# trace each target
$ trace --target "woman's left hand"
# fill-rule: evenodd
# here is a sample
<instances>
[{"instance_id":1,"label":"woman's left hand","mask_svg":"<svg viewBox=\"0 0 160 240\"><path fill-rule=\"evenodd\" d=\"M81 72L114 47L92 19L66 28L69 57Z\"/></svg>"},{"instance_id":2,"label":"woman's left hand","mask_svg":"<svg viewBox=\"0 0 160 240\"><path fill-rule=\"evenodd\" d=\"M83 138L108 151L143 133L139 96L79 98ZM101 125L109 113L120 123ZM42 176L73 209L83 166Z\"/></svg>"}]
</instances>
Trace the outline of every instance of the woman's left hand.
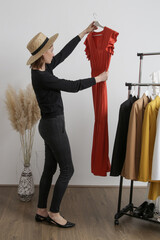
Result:
<instances>
[{"instance_id":1,"label":"woman's left hand","mask_svg":"<svg viewBox=\"0 0 160 240\"><path fill-rule=\"evenodd\" d=\"M93 21L84 31L79 34L79 36L81 39L85 36L84 35L89 33L97 29L97 27L93 24L96 22Z\"/></svg>"},{"instance_id":2,"label":"woman's left hand","mask_svg":"<svg viewBox=\"0 0 160 240\"><path fill-rule=\"evenodd\" d=\"M85 30L86 34L87 34L97 29L99 29L93 24L96 22L93 21Z\"/></svg>"}]
</instances>

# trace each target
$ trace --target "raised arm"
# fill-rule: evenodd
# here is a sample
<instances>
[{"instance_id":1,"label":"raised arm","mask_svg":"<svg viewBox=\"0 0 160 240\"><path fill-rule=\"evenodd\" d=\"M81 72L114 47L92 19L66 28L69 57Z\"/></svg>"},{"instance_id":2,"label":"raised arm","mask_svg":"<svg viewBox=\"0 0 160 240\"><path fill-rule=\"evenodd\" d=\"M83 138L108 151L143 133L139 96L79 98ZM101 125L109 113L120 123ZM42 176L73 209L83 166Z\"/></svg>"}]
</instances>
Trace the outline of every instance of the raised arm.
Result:
<instances>
[{"instance_id":1,"label":"raised arm","mask_svg":"<svg viewBox=\"0 0 160 240\"><path fill-rule=\"evenodd\" d=\"M54 56L50 65L51 69L53 69L59 64L65 60L72 52L80 41L81 40L79 36L78 35L75 37L67 44L65 46L59 53Z\"/></svg>"},{"instance_id":2,"label":"raised arm","mask_svg":"<svg viewBox=\"0 0 160 240\"><path fill-rule=\"evenodd\" d=\"M94 25L94 22L92 22L87 28L78 35L75 37L67 44L65 46L58 54L54 56L50 65L51 69L53 69L59 64L65 60L72 52L83 37L90 32L98 28Z\"/></svg>"},{"instance_id":3,"label":"raised arm","mask_svg":"<svg viewBox=\"0 0 160 240\"><path fill-rule=\"evenodd\" d=\"M97 29L97 27L93 24L96 22L93 21L86 29L79 34L80 39L81 39L87 34Z\"/></svg>"}]
</instances>

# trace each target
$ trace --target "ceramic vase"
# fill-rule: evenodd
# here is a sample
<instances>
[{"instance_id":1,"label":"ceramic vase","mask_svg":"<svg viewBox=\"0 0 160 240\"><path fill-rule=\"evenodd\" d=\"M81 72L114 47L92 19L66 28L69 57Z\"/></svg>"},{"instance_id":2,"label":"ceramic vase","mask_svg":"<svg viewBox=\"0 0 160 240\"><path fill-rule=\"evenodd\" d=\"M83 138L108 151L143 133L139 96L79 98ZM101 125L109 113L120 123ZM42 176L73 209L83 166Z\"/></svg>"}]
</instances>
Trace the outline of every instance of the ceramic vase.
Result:
<instances>
[{"instance_id":1,"label":"ceramic vase","mask_svg":"<svg viewBox=\"0 0 160 240\"><path fill-rule=\"evenodd\" d=\"M18 195L20 200L26 202L30 201L31 200L34 193L34 185L32 172L30 168L30 166L24 166L24 170L22 171L21 176L19 181L18 190Z\"/></svg>"}]
</instances>

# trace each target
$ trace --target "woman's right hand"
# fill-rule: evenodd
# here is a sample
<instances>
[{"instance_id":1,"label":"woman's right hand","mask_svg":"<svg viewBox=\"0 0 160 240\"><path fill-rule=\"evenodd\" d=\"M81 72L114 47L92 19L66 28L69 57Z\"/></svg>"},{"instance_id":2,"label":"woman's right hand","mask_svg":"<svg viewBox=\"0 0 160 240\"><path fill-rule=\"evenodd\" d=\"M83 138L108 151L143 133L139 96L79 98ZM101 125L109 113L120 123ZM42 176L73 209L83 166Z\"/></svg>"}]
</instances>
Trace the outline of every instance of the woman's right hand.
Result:
<instances>
[{"instance_id":1,"label":"woman's right hand","mask_svg":"<svg viewBox=\"0 0 160 240\"><path fill-rule=\"evenodd\" d=\"M99 75L95 77L96 83L102 82L107 80L108 78L108 70L107 72L105 71Z\"/></svg>"}]
</instances>

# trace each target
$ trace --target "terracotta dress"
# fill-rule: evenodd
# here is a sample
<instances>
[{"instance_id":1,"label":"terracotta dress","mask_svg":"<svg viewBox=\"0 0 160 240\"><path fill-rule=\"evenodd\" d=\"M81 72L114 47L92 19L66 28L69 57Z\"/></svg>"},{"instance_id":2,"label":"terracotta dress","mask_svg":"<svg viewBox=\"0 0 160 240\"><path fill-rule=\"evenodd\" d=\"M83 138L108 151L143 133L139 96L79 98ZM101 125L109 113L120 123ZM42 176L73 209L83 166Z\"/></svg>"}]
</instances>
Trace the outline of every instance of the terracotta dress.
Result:
<instances>
[{"instance_id":1,"label":"terracotta dress","mask_svg":"<svg viewBox=\"0 0 160 240\"><path fill-rule=\"evenodd\" d=\"M91 170L94 175L101 176L106 176L110 169L110 162L108 154L109 150L108 133L108 114L107 95L107 91L106 82L102 82L97 84L92 87L93 100L95 116L95 120L93 138L92 153L91 166ZM90 62L91 66L91 73L92 77L95 77L101 73L108 70L111 58L114 52L114 44L117 40L118 32L112 30L106 27L104 27L103 31L99 32L91 32L87 37L84 43L86 46L85 50L87 57Z\"/></svg>"}]
</instances>

